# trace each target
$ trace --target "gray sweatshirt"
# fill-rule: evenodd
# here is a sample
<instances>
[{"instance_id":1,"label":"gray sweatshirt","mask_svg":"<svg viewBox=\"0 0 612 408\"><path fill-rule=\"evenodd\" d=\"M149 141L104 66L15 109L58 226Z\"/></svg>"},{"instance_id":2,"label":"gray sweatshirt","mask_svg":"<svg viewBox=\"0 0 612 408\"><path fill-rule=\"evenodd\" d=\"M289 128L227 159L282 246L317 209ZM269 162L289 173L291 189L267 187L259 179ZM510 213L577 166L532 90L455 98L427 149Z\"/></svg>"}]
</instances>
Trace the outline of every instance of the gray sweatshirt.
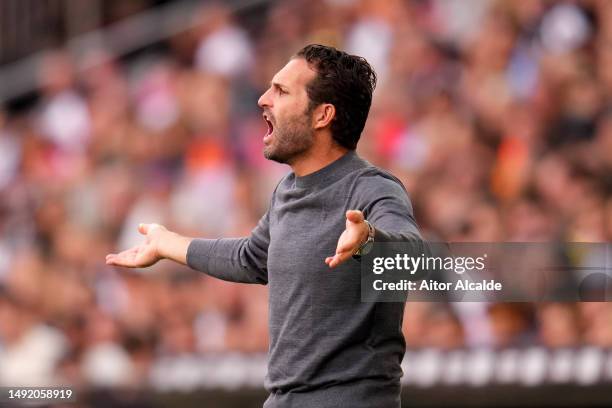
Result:
<instances>
[{"instance_id":1,"label":"gray sweatshirt","mask_svg":"<svg viewBox=\"0 0 612 408\"><path fill-rule=\"evenodd\" d=\"M325 257L334 255L338 239L345 228L345 211L358 208L376 229L375 242L421 240L407 193L397 179L360 158L352 151L324 168L302 178L291 173L282 179L272 195L269 208L249 237L229 239L194 239L188 248L187 262L190 267L221 279L235 282L269 284L269 319L270 341L268 371L264 386L271 392L264 408L290 407L301 408L351 407L399 408L400 404L401 361L406 349L401 329L404 303L361 303L359 262L352 259L331 270L324 262Z\"/></svg>"}]
</instances>

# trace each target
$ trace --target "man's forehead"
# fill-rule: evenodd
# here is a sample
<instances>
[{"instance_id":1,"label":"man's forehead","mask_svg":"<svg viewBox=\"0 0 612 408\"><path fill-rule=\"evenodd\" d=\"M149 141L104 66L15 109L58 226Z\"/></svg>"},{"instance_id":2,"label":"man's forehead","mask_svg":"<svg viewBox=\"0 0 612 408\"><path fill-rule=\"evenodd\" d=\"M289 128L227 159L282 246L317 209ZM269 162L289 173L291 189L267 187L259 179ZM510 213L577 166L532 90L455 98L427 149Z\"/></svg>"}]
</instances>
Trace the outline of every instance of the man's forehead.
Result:
<instances>
[{"instance_id":1,"label":"man's forehead","mask_svg":"<svg viewBox=\"0 0 612 408\"><path fill-rule=\"evenodd\" d=\"M274 76L271 83L278 83L279 85L290 86L299 86L306 85L316 74L314 70L310 68L307 62L302 58L293 58L279 71Z\"/></svg>"}]
</instances>

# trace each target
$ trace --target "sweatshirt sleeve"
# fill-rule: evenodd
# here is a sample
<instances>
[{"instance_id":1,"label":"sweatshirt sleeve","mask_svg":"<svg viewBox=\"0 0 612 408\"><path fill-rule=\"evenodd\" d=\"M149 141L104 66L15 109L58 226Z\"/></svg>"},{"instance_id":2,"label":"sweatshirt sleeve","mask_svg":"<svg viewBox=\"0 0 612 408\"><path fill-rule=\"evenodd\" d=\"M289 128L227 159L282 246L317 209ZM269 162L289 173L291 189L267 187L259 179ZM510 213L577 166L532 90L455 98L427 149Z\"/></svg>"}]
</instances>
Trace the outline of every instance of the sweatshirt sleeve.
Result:
<instances>
[{"instance_id":1,"label":"sweatshirt sleeve","mask_svg":"<svg viewBox=\"0 0 612 408\"><path fill-rule=\"evenodd\" d=\"M267 256L270 239L269 234L269 211L261 218L249 237L239 238L206 239L198 238L192 240L187 251L187 264L191 268L223 280L242 283L267 284L268 280L267 265Z\"/></svg>"},{"instance_id":2,"label":"sweatshirt sleeve","mask_svg":"<svg viewBox=\"0 0 612 408\"><path fill-rule=\"evenodd\" d=\"M374 242L412 242L419 243L423 241L413 214L413 209L408 194L399 180L388 174L377 171L367 173L360 177L356 185L357 208L363 212L365 217L375 229Z\"/></svg>"}]
</instances>

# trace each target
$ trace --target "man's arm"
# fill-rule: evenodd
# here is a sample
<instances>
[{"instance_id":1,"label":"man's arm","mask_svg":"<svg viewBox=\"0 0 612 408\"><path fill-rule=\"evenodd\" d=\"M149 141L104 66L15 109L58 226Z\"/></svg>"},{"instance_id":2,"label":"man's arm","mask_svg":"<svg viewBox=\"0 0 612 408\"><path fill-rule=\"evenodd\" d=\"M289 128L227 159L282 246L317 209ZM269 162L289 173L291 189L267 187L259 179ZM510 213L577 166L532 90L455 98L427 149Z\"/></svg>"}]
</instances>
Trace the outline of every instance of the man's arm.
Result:
<instances>
[{"instance_id":1,"label":"man's arm","mask_svg":"<svg viewBox=\"0 0 612 408\"><path fill-rule=\"evenodd\" d=\"M116 254L108 254L106 257L106 264L134 268L142 268L150 266L162 259L169 259L182 264L186 264L187 249L191 242L192 238L185 237L168 230L164 226L157 224L139 224L138 231L145 236L145 242L142 244Z\"/></svg>"},{"instance_id":2,"label":"man's arm","mask_svg":"<svg viewBox=\"0 0 612 408\"><path fill-rule=\"evenodd\" d=\"M220 239L202 239L185 237L175 233L158 224L140 224L138 229L141 234L145 235L145 243L119 253L106 255L106 264L126 267L139 268L151 266L162 259L169 259L223 280L237 282L267 284L267 251L269 243L268 216L267 212L248 238Z\"/></svg>"},{"instance_id":3,"label":"man's arm","mask_svg":"<svg viewBox=\"0 0 612 408\"><path fill-rule=\"evenodd\" d=\"M413 214L413 208L407 192L399 180L389 175L384 178L381 174L370 177L363 177L357 185L355 194L365 217L375 228L374 242L400 242L423 241Z\"/></svg>"},{"instance_id":4,"label":"man's arm","mask_svg":"<svg viewBox=\"0 0 612 408\"><path fill-rule=\"evenodd\" d=\"M267 272L267 257L269 242L269 225L268 212L261 219L248 238L194 239L188 247L186 255L187 265L196 270L202 271L210 275L223 280L245 283L267 284L268 279Z\"/></svg>"},{"instance_id":5,"label":"man's arm","mask_svg":"<svg viewBox=\"0 0 612 408\"><path fill-rule=\"evenodd\" d=\"M354 254L367 239L369 230L366 220L374 227L374 242L414 242L419 248L424 247L420 233L413 215L412 205L404 188L400 182L393 177L382 177L378 172L370 175L365 175L357 182L354 192L354 206L361 210L349 210L346 214L346 229L340 236L335 254L325 259L326 264L330 267L334 267L351 258Z\"/></svg>"}]
</instances>

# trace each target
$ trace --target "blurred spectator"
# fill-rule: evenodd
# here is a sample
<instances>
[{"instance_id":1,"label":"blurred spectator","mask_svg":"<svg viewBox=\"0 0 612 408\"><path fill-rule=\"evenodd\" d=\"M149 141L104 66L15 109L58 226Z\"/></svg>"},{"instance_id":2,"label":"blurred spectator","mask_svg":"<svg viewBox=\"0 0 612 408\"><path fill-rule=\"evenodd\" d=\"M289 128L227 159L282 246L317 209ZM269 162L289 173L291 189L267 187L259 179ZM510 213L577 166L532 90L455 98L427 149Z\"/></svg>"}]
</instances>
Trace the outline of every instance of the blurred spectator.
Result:
<instances>
[{"instance_id":1,"label":"blurred spectator","mask_svg":"<svg viewBox=\"0 0 612 408\"><path fill-rule=\"evenodd\" d=\"M539 334L539 340L545 345L549 347L571 347L580 345L582 340L580 336L581 330L580 319L576 305L569 303L552 303L540 305L538 312Z\"/></svg>"},{"instance_id":2,"label":"blurred spectator","mask_svg":"<svg viewBox=\"0 0 612 408\"><path fill-rule=\"evenodd\" d=\"M253 62L252 48L249 37L244 30L232 22L231 12L221 3L215 3L204 8L199 16L201 20L201 39L195 54L195 63L198 68L210 73L221 75L229 78L247 73Z\"/></svg>"}]
</instances>

